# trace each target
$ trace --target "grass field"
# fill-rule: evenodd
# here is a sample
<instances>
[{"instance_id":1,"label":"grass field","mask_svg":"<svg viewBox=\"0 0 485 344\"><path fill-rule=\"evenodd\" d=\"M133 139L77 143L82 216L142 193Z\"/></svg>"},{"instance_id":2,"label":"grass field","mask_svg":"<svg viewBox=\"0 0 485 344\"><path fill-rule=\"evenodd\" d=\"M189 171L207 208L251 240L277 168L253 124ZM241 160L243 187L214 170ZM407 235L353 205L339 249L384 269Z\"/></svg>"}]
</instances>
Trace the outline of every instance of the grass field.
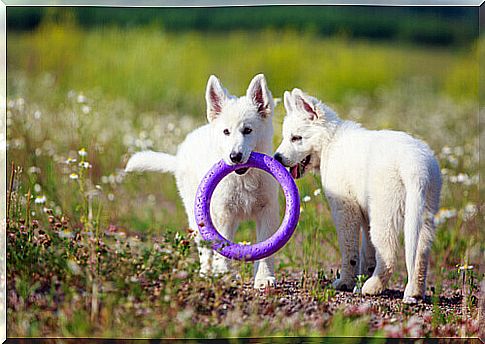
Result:
<instances>
[{"instance_id":1,"label":"grass field","mask_svg":"<svg viewBox=\"0 0 485 344\"><path fill-rule=\"evenodd\" d=\"M8 336L184 337L232 337L296 335L478 336L478 287L483 277L478 266L483 257L478 180L478 46L444 49L348 40L344 37L323 38L307 33L267 30L258 34L239 32L229 34L167 33L155 28L84 30L68 23L46 24L29 33L8 32L8 164L16 166L9 172L8 273ZM125 175L123 167L131 153L148 148L173 153L188 132L205 121L204 91L209 74L216 74L231 92L242 95L253 75L264 72L274 96L279 98L287 88L299 87L331 104L345 119L353 119L372 129L389 128L406 131L428 142L439 158L444 180L436 239L432 251L427 299L413 309L398 302L405 283L405 267L401 264L391 280L390 291L382 297L364 298L331 289L340 262L336 235L318 177L308 176L297 182L303 199L301 220L291 242L276 254L278 288L261 292L249 289L252 265L240 262L241 279L233 282L228 276L209 280L199 279L197 255L172 175ZM284 109L280 103L275 112L275 143L279 142ZM240 230L236 239L254 242L253 224L248 222ZM474 268L458 270L468 264Z\"/></svg>"}]
</instances>

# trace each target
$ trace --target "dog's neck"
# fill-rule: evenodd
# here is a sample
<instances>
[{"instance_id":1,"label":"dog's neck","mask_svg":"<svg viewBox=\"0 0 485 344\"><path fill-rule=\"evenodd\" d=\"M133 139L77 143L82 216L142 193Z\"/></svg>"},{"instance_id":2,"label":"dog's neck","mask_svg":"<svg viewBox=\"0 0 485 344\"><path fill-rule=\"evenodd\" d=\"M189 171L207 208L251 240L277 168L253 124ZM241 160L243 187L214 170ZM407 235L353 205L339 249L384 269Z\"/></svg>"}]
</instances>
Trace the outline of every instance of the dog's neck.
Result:
<instances>
[{"instance_id":1,"label":"dog's neck","mask_svg":"<svg viewBox=\"0 0 485 344\"><path fill-rule=\"evenodd\" d=\"M314 124L315 136L314 134L315 139L314 148L315 152L321 153L319 155L323 156L323 154L331 143L337 131L344 121L339 118L336 116L330 120L319 123Z\"/></svg>"}]
</instances>

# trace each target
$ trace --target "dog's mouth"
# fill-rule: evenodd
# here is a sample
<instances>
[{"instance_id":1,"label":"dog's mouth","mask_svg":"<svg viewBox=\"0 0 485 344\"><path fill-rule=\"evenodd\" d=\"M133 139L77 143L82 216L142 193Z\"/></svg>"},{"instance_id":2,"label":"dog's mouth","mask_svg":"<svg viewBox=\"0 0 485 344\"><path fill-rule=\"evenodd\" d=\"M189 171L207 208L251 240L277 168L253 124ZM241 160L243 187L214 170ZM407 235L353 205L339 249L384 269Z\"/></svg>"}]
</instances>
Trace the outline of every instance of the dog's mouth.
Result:
<instances>
[{"instance_id":1,"label":"dog's mouth","mask_svg":"<svg viewBox=\"0 0 485 344\"><path fill-rule=\"evenodd\" d=\"M235 173L239 175L243 175L247 172L249 168L243 168L235 170Z\"/></svg>"},{"instance_id":2,"label":"dog's mouth","mask_svg":"<svg viewBox=\"0 0 485 344\"><path fill-rule=\"evenodd\" d=\"M310 164L311 159L311 155L308 155L307 157L300 162L290 168L290 173L294 179L298 179L302 177L306 171L307 166Z\"/></svg>"}]
</instances>

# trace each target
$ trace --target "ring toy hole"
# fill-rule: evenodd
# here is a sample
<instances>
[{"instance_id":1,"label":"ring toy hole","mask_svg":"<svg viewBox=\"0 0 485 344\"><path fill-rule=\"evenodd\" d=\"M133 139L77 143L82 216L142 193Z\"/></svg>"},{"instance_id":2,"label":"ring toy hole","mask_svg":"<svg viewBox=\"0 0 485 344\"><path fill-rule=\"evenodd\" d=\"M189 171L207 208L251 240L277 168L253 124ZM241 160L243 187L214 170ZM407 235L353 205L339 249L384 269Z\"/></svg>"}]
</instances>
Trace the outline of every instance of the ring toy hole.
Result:
<instances>
[{"instance_id":1,"label":"ring toy hole","mask_svg":"<svg viewBox=\"0 0 485 344\"><path fill-rule=\"evenodd\" d=\"M222 255L230 259L250 261L256 261L272 255L284 246L291 237L298 223L300 212L300 202L298 189L291 175L283 165L271 157L257 152L252 152L246 164L228 165L222 160L215 164L207 173L202 180L197 191L195 205L195 216L197 225L200 233L203 239L211 244L212 248ZM286 201L285 215L280 226L274 234L266 240L252 245L245 245L233 243L222 236L216 229L213 224L210 214L210 202L215 189L222 179L234 171L243 168L256 168L265 171L273 176L280 184L283 190Z\"/></svg>"}]
</instances>

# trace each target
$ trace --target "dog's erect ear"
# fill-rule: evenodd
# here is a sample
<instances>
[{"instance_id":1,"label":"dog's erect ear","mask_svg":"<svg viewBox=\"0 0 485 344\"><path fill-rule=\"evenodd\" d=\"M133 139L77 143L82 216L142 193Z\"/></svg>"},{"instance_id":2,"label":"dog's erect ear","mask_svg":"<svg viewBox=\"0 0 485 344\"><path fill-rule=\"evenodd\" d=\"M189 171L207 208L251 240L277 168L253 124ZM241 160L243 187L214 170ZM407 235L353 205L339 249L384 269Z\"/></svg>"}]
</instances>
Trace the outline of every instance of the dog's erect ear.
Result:
<instances>
[{"instance_id":1,"label":"dog's erect ear","mask_svg":"<svg viewBox=\"0 0 485 344\"><path fill-rule=\"evenodd\" d=\"M289 91L285 91L284 94L284 104L286 111L288 114L292 113L294 108L293 105L293 99L290 92Z\"/></svg>"},{"instance_id":2,"label":"dog's erect ear","mask_svg":"<svg viewBox=\"0 0 485 344\"><path fill-rule=\"evenodd\" d=\"M228 97L227 90L223 87L217 76L211 75L208 81L206 92L207 113L207 117L209 122L213 121L221 112L223 106Z\"/></svg>"},{"instance_id":3,"label":"dog's erect ear","mask_svg":"<svg viewBox=\"0 0 485 344\"><path fill-rule=\"evenodd\" d=\"M257 74L252 80L247 90L246 96L257 108L258 113L264 118L269 117L272 115L274 107L274 102L270 91L267 86L266 80L263 74Z\"/></svg>"},{"instance_id":4,"label":"dog's erect ear","mask_svg":"<svg viewBox=\"0 0 485 344\"><path fill-rule=\"evenodd\" d=\"M319 114L317 106L318 101L315 98L307 96L304 92L297 88L294 88L292 93L294 100L295 106L306 114L311 121L315 120L319 118Z\"/></svg>"}]
</instances>

